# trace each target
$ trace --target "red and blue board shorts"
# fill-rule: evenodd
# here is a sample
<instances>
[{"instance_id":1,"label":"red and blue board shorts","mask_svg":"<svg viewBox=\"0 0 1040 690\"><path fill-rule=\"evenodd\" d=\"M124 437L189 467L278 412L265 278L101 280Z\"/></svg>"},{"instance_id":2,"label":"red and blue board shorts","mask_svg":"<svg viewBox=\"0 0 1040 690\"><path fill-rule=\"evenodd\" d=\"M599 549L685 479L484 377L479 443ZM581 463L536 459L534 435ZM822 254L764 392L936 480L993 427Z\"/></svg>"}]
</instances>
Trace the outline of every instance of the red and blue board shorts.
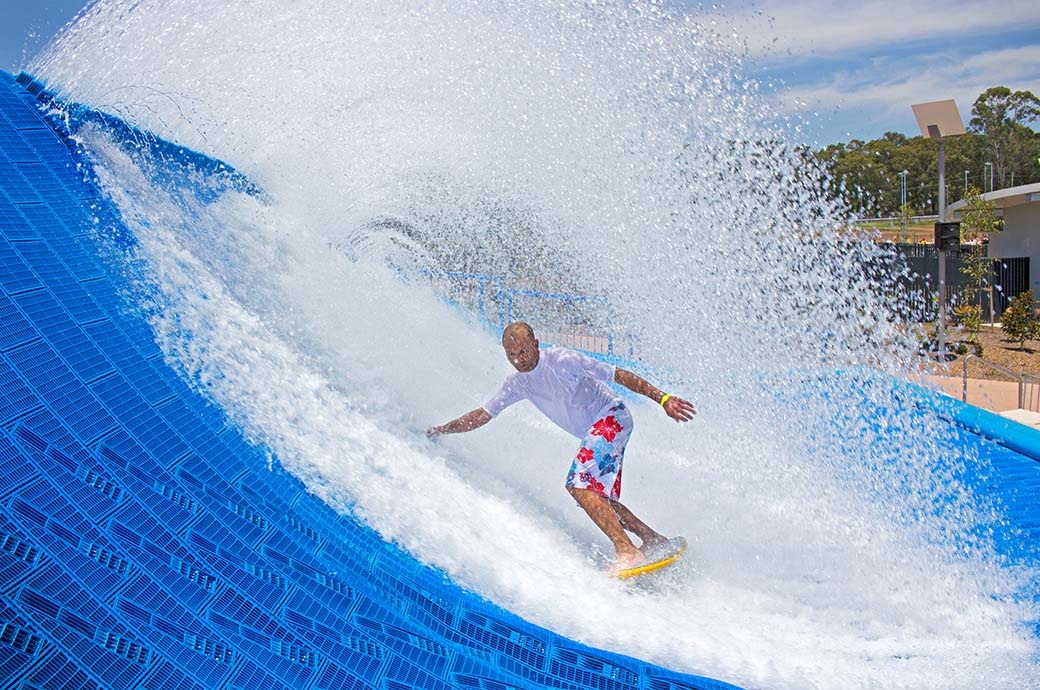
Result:
<instances>
[{"instance_id":1,"label":"red and blue board shorts","mask_svg":"<svg viewBox=\"0 0 1040 690\"><path fill-rule=\"evenodd\" d=\"M625 449L633 427L633 421L630 413L622 402L612 407L598 420L590 428L583 439L566 480L566 487L591 490L610 500L619 501L621 492L622 468Z\"/></svg>"}]
</instances>

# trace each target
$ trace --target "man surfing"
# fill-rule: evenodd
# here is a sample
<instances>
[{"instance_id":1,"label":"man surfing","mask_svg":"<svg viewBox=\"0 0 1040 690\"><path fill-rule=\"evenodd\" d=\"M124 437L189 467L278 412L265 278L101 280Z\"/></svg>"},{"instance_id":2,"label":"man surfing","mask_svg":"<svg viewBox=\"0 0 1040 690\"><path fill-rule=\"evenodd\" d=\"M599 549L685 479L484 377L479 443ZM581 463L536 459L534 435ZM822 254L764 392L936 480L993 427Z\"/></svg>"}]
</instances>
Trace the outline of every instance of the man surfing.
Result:
<instances>
[{"instance_id":1,"label":"man surfing","mask_svg":"<svg viewBox=\"0 0 1040 690\"><path fill-rule=\"evenodd\" d=\"M611 541L617 553L610 571L617 573L640 567L653 558L653 552L666 546L669 540L645 524L620 502L623 456L633 425L632 417L623 402L605 382L613 381L660 404L667 415L677 422L688 422L696 413L693 405L685 400L665 393L634 373L563 347L552 347L540 352L532 327L525 322L513 322L503 331L502 342L507 358L517 371L508 375L496 394L486 404L444 424L426 429L427 437L471 431L485 425L511 404L526 399L561 428L582 441L566 479L567 491ZM638 549L625 532L634 533L642 542Z\"/></svg>"}]
</instances>

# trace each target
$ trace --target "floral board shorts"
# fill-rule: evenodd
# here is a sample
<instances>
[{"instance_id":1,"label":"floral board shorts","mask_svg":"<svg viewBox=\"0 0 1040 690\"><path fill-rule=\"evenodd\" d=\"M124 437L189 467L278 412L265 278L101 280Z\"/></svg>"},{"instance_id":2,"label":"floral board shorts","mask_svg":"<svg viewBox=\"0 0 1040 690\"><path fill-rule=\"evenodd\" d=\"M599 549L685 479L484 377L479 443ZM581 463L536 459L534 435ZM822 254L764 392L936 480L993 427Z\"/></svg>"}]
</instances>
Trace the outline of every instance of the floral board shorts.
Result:
<instances>
[{"instance_id":1,"label":"floral board shorts","mask_svg":"<svg viewBox=\"0 0 1040 690\"><path fill-rule=\"evenodd\" d=\"M632 416L624 405L620 403L608 410L604 417L595 422L584 437L566 480L566 487L591 490L610 500L620 500L623 459L626 445L633 428Z\"/></svg>"}]
</instances>

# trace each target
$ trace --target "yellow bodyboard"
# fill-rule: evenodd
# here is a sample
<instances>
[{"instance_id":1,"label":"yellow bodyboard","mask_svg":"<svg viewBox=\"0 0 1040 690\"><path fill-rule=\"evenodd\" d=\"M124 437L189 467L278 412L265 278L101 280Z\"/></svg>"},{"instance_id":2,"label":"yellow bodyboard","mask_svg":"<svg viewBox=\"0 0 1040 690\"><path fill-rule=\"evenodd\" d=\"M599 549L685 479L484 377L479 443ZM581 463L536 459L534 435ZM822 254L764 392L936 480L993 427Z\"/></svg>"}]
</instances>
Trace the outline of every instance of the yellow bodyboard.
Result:
<instances>
[{"instance_id":1,"label":"yellow bodyboard","mask_svg":"<svg viewBox=\"0 0 1040 690\"><path fill-rule=\"evenodd\" d=\"M669 566L681 557L687 548L687 541L682 537L676 537L669 540L669 544L663 549L654 554L653 560L632 568L612 572L612 577L620 579L626 579L643 575L660 569Z\"/></svg>"}]
</instances>

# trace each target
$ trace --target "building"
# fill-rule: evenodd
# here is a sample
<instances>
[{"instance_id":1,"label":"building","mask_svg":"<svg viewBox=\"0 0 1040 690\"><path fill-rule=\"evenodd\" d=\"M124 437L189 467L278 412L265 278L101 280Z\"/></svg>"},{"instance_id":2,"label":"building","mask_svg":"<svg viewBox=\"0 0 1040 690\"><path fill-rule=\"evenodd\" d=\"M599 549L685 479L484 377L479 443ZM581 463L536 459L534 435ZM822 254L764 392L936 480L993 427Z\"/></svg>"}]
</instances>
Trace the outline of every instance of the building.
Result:
<instances>
[{"instance_id":1,"label":"building","mask_svg":"<svg viewBox=\"0 0 1040 690\"><path fill-rule=\"evenodd\" d=\"M996 214L1004 219L1004 228L1002 232L992 234L989 238L989 257L1027 257L1029 261L1029 271L1028 286L1034 291L1034 295L1040 295L1040 183L1026 185L1002 189L983 194L982 198L995 204ZM950 205L947 210L947 217L956 221L960 221L966 206L965 200L961 200Z\"/></svg>"}]
</instances>

